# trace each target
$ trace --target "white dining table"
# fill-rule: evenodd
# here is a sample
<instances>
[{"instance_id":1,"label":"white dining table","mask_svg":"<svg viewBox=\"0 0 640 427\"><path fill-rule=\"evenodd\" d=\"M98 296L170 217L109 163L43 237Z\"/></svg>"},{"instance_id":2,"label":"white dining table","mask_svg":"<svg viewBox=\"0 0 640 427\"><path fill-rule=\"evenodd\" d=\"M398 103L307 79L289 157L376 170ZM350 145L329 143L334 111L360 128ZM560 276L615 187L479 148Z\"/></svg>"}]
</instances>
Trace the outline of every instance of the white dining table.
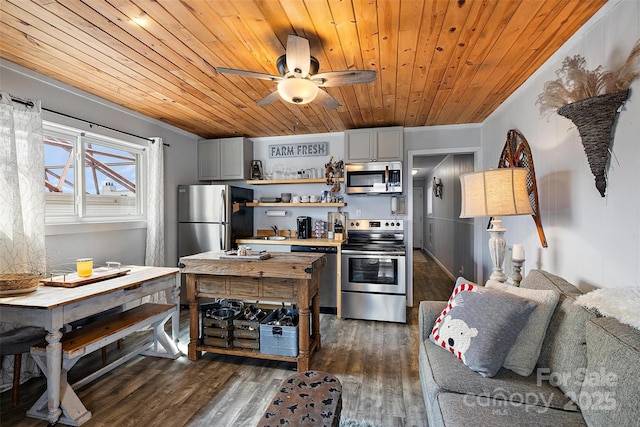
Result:
<instances>
[{"instance_id":1,"label":"white dining table","mask_svg":"<svg viewBox=\"0 0 640 427\"><path fill-rule=\"evenodd\" d=\"M0 322L42 327L48 331L46 342L47 389L48 402L44 411L34 406L26 415L47 420L51 426L60 420L63 414L65 394L71 393L76 397L72 390L62 390L62 403L61 397L62 347L60 340L63 335L63 328L67 324L119 306L133 306L143 298L161 292L167 294L168 304L176 304L176 309L172 316L172 337L162 337L161 341L170 343L169 348L162 352L144 352L148 354L176 359L182 354L176 346L179 324L179 302L180 284L179 269L166 267L126 266L130 271L125 275L72 288L48 286L40 285L35 291L20 295L0 297ZM65 421L72 424L74 420Z\"/></svg>"}]
</instances>

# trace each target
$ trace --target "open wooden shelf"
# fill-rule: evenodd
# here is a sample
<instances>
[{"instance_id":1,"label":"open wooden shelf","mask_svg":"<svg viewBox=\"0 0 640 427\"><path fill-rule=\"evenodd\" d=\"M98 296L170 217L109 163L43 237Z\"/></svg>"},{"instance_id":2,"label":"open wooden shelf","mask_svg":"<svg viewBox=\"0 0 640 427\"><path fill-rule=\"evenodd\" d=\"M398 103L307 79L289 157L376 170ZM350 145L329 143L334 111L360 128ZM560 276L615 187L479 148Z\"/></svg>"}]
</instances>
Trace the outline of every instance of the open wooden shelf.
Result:
<instances>
[{"instance_id":1,"label":"open wooden shelf","mask_svg":"<svg viewBox=\"0 0 640 427\"><path fill-rule=\"evenodd\" d=\"M286 184L326 184L326 178L307 178L303 179L289 179L267 180L247 180L246 183L253 185L263 185ZM344 182L344 178L337 178L337 182Z\"/></svg>"},{"instance_id":2,"label":"open wooden shelf","mask_svg":"<svg viewBox=\"0 0 640 427\"><path fill-rule=\"evenodd\" d=\"M245 206L254 207L342 207L347 206L347 203L341 202L343 203L285 203L281 202L269 203L259 203L247 202Z\"/></svg>"}]
</instances>

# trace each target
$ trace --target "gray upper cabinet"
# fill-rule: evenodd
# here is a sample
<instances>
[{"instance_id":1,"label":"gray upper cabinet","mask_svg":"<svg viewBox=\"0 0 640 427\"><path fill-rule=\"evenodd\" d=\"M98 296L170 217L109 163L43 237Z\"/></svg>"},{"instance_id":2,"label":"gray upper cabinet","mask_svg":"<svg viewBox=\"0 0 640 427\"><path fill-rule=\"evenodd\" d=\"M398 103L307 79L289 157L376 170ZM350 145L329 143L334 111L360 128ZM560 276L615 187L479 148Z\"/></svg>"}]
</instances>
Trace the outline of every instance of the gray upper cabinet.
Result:
<instances>
[{"instance_id":1,"label":"gray upper cabinet","mask_svg":"<svg viewBox=\"0 0 640 427\"><path fill-rule=\"evenodd\" d=\"M392 161L403 160L403 127L394 127L359 129L349 130L345 131L345 162L349 163L358 162L381 161Z\"/></svg>"},{"instance_id":2,"label":"gray upper cabinet","mask_svg":"<svg viewBox=\"0 0 640 427\"><path fill-rule=\"evenodd\" d=\"M198 168L198 176L199 180L220 180L220 139L211 139L209 140L199 140L197 148Z\"/></svg>"},{"instance_id":3,"label":"gray upper cabinet","mask_svg":"<svg viewBox=\"0 0 640 427\"><path fill-rule=\"evenodd\" d=\"M225 180L245 180L249 178L251 166L250 166L253 155L253 142L242 137L236 137L234 138L209 139L198 141L198 176L200 181Z\"/></svg>"},{"instance_id":4,"label":"gray upper cabinet","mask_svg":"<svg viewBox=\"0 0 640 427\"><path fill-rule=\"evenodd\" d=\"M369 129L357 129L353 130L349 130L345 131L345 150L344 154L346 163L355 162L363 162L370 161L373 157L372 153L373 143L373 132Z\"/></svg>"}]
</instances>

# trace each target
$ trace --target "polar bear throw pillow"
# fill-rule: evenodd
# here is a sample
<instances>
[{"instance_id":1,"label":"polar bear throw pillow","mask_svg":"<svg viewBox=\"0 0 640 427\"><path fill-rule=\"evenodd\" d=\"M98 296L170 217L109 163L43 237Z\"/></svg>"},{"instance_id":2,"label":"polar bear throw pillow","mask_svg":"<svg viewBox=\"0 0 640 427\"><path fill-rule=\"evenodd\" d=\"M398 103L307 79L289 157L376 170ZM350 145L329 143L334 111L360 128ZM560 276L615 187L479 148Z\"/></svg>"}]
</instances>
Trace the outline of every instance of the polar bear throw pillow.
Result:
<instances>
[{"instance_id":1,"label":"polar bear throw pillow","mask_svg":"<svg viewBox=\"0 0 640 427\"><path fill-rule=\"evenodd\" d=\"M530 301L505 292L485 288L463 279L459 279L446 307L436 321L429 338L433 342L454 355L468 367L485 377L493 377L502 366L507 355L519 333L526 323L532 311L536 308L536 304Z\"/></svg>"}]
</instances>

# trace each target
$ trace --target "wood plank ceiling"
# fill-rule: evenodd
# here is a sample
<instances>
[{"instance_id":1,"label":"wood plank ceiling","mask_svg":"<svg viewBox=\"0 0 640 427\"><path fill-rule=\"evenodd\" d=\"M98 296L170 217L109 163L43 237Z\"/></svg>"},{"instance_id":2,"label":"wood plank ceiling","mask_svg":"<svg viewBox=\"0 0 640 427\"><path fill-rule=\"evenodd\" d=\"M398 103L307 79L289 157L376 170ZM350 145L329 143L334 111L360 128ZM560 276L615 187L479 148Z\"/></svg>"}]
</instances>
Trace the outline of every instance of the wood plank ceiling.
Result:
<instances>
[{"instance_id":1,"label":"wood plank ceiling","mask_svg":"<svg viewBox=\"0 0 640 427\"><path fill-rule=\"evenodd\" d=\"M0 57L100 97L206 138L242 135L250 137L331 132L354 128L399 125L408 127L481 122L583 25L607 0L157 0L0 0ZM288 34L309 38L312 55L320 61L320 72L354 69L377 70L377 82L361 85L326 88L343 106L328 111L312 103L302 106L279 101L262 108L255 103L275 89L274 82L216 73L216 67L236 68L277 75L276 59L284 53Z\"/></svg>"}]
</instances>

